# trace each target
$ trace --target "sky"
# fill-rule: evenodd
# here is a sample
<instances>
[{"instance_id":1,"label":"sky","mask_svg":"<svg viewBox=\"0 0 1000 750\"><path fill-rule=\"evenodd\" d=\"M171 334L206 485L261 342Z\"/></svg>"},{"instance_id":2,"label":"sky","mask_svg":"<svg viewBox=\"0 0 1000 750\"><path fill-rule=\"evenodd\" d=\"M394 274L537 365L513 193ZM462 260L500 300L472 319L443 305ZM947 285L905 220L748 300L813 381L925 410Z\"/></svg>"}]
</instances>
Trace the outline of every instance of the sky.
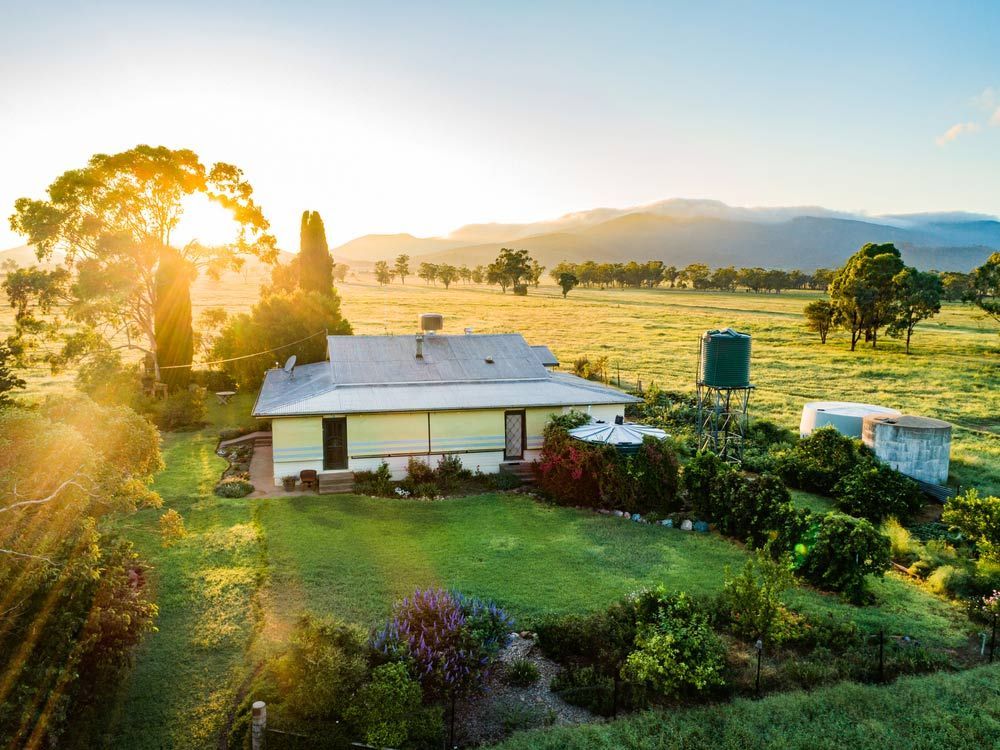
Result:
<instances>
[{"instance_id":1,"label":"sky","mask_svg":"<svg viewBox=\"0 0 1000 750\"><path fill-rule=\"evenodd\" d=\"M142 143L194 149L206 163L225 161L243 168L284 250L297 250L299 217L305 208L322 212L332 245L369 232L443 235L465 223L535 221L600 206L625 207L672 197L709 198L746 206L809 205L875 214L951 210L1000 215L1000 2L616 2L362 2L97 2L0 0L0 212L5 220L19 196L41 197L51 180L95 154L121 151ZM227 227L208 211L194 209L181 232L212 242ZM0 222L0 249L24 243Z\"/></svg>"}]
</instances>

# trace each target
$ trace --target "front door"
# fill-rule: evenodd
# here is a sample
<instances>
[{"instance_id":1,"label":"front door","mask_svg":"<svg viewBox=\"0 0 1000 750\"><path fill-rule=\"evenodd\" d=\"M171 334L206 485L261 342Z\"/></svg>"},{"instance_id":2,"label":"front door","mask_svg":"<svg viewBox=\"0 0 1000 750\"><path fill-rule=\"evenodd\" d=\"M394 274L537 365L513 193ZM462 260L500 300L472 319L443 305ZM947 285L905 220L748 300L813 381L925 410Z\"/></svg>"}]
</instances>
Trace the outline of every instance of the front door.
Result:
<instances>
[{"instance_id":1,"label":"front door","mask_svg":"<svg viewBox=\"0 0 1000 750\"><path fill-rule=\"evenodd\" d=\"M525 414L523 410L505 412L505 460L523 460L526 441L525 422Z\"/></svg>"},{"instance_id":2,"label":"front door","mask_svg":"<svg viewBox=\"0 0 1000 750\"><path fill-rule=\"evenodd\" d=\"M347 433L346 418L342 417L323 419L323 440L324 470L344 470L348 469L347 448Z\"/></svg>"}]
</instances>

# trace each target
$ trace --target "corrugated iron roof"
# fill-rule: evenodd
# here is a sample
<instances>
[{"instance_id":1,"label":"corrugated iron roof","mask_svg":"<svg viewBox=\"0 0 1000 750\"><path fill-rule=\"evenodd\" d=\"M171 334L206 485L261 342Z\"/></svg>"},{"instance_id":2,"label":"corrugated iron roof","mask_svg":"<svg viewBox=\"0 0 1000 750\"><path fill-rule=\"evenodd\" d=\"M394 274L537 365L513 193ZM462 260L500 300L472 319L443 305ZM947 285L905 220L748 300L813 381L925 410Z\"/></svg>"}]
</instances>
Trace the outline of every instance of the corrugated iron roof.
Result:
<instances>
[{"instance_id":1,"label":"corrugated iron roof","mask_svg":"<svg viewBox=\"0 0 1000 750\"><path fill-rule=\"evenodd\" d=\"M535 353L541 363L546 367L556 367L560 364L557 357L548 346L542 345L531 345L531 348Z\"/></svg>"},{"instance_id":2,"label":"corrugated iron roof","mask_svg":"<svg viewBox=\"0 0 1000 750\"><path fill-rule=\"evenodd\" d=\"M424 336L424 363L417 359L414 336L338 336L329 338L331 361L298 366L291 377L280 369L268 370L254 409L254 416L288 416L300 414L331 414L544 406L577 406L633 403L640 399L611 388L567 374L547 371L536 353L519 334L496 335Z\"/></svg>"}]
</instances>

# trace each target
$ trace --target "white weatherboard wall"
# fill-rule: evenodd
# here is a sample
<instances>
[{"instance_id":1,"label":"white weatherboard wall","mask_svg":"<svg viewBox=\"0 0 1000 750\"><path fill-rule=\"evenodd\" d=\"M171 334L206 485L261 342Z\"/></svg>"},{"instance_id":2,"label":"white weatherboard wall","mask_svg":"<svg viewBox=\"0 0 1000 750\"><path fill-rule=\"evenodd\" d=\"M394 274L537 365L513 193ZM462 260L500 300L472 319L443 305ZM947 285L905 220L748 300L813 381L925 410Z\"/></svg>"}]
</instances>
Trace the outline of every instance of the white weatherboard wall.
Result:
<instances>
[{"instance_id":1,"label":"white weatherboard wall","mask_svg":"<svg viewBox=\"0 0 1000 750\"><path fill-rule=\"evenodd\" d=\"M408 460L415 456L435 466L444 454L457 455L468 470L495 473L504 461L505 412L519 407L503 409L464 410L429 412L409 412L347 415L348 471L376 470L384 460L389 466L394 479L405 479ZM272 420L272 432L275 484L280 485L282 476L297 475L305 468L323 472L322 416L276 418ZM553 415L572 411L569 406L525 408L526 449L523 460L529 462L538 459L544 427ZM594 418L609 422L624 414L624 405L597 405L590 407L574 407Z\"/></svg>"}]
</instances>

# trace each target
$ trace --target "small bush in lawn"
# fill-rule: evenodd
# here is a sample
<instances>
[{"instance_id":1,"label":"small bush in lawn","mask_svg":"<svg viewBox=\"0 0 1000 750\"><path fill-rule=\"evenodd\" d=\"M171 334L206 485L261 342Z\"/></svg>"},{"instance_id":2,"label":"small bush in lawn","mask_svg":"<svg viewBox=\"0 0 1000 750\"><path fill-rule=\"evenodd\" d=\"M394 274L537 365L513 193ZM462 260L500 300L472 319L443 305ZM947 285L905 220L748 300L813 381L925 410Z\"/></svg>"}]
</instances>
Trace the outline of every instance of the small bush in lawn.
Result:
<instances>
[{"instance_id":1,"label":"small bush in lawn","mask_svg":"<svg viewBox=\"0 0 1000 750\"><path fill-rule=\"evenodd\" d=\"M793 585L794 579L788 568L788 561L784 559L775 560L764 551L759 551L747 561L738 575L725 580L720 598L720 608L734 633L745 640L753 641L759 638L769 644L782 641L782 622L788 620L790 614L781 601L782 593Z\"/></svg>"},{"instance_id":2,"label":"small bush in lawn","mask_svg":"<svg viewBox=\"0 0 1000 750\"><path fill-rule=\"evenodd\" d=\"M791 449L779 452L775 458L775 464L782 477L792 486L829 495L838 481L847 474L862 460L867 460L859 442L843 435L832 427L821 427L796 443Z\"/></svg>"},{"instance_id":3,"label":"small bush in lawn","mask_svg":"<svg viewBox=\"0 0 1000 750\"><path fill-rule=\"evenodd\" d=\"M492 488L499 491L509 491L519 488L522 484L522 480L511 471L501 470L497 472L489 475L489 483Z\"/></svg>"},{"instance_id":4,"label":"small bush in lawn","mask_svg":"<svg viewBox=\"0 0 1000 750\"><path fill-rule=\"evenodd\" d=\"M330 618L320 618L304 614L296 623L288 651L276 661L272 668L277 686L284 697L283 708L295 716L305 719L341 719L352 698L365 681L368 671L366 635L361 628Z\"/></svg>"},{"instance_id":5,"label":"small bush in lawn","mask_svg":"<svg viewBox=\"0 0 1000 750\"><path fill-rule=\"evenodd\" d=\"M214 487L214 493L218 496L226 498L239 498L247 496L254 491L254 486L248 479L237 476L231 476L223 479Z\"/></svg>"},{"instance_id":6,"label":"small bush in lawn","mask_svg":"<svg viewBox=\"0 0 1000 750\"><path fill-rule=\"evenodd\" d=\"M408 461L407 466L407 477L410 482L414 484L429 484L434 482L435 478L434 470L427 462L416 457L411 456Z\"/></svg>"},{"instance_id":7,"label":"small bush in lawn","mask_svg":"<svg viewBox=\"0 0 1000 750\"><path fill-rule=\"evenodd\" d=\"M831 512L819 517L815 530L814 539L807 543L808 551L797 571L818 586L827 590L845 592L854 602L860 602L865 592L865 582L868 575L882 576L890 565L890 540L868 521L839 513Z\"/></svg>"},{"instance_id":8,"label":"small bush in lawn","mask_svg":"<svg viewBox=\"0 0 1000 750\"><path fill-rule=\"evenodd\" d=\"M506 673L506 679L509 684L520 687L527 687L536 683L540 677L539 669L535 663L527 659L517 659L508 666Z\"/></svg>"},{"instance_id":9,"label":"small bush in lawn","mask_svg":"<svg viewBox=\"0 0 1000 750\"><path fill-rule=\"evenodd\" d=\"M918 484L881 461L867 461L857 465L837 482L833 489L833 496L838 509L848 514L875 522L880 522L890 516L905 520L914 516L925 505Z\"/></svg>"},{"instance_id":10,"label":"small bush in lawn","mask_svg":"<svg viewBox=\"0 0 1000 750\"><path fill-rule=\"evenodd\" d=\"M155 409L157 425L162 429L168 431L195 428L202 426L205 422L207 411L205 400L205 390L202 386L194 385L170 395L160 404Z\"/></svg>"},{"instance_id":11,"label":"small bush in lawn","mask_svg":"<svg viewBox=\"0 0 1000 750\"><path fill-rule=\"evenodd\" d=\"M354 471L354 483L355 491L361 494L376 496L387 497L393 494L391 471L387 463L383 461L375 471Z\"/></svg>"},{"instance_id":12,"label":"small bush in lawn","mask_svg":"<svg viewBox=\"0 0 1000 750\"><path fill-rule=\"evenodd\" d=\"M700 451L683 467L682 482L688 503L699 518L708 521L715 521L721 509L718 500L718 490L721 479L733 471L731 467L714 454L706 451Z\"/></svg>"},{"instance_id":13,"label":"small bush in lawn","mask_svg":"<svg viewBox=\"0 0 1000 750\"><path fill-rule=\"evenodd\" d=\"M979 555L996 562L1000 562L1000 497L982 496L973 488L966 492L951 498L946 502L942 517L942 521L961 531L966 538L975 543Z\"/></svg>"},{"instance_id":14,"label":"small bush in lawn","mask_svg":"<svg viewBox=\"0 0 1000 750\"><path fill-rule=\"evenodd\" d=\"M410 677L408 667L402 662L393 662L376 667L371 674L371 681L363 686L353 698L352 704L346 712L346 717L367 744L377 747L402 747L410 743L425 746L439 745L443 731L442 711L440 707L424 706L421 684Z\"/></svg>"},{"instance_id":15,"label":"small bush in lawn","mask_svg":"<svg viewBox=\"0 0 1000 750\"><path fill-rule=\"evenodd\" d=\"M639 622L635 636L635 650L628 654L621 675L628 680L646 685L662 695L669 696L703 691L724 685L725 646L711 628L706 615L697 608L691 598L682 592L670 595L657 591L654 619ZM640 611L649 608L640 603Z\"/></svg>"}]
</instances>

